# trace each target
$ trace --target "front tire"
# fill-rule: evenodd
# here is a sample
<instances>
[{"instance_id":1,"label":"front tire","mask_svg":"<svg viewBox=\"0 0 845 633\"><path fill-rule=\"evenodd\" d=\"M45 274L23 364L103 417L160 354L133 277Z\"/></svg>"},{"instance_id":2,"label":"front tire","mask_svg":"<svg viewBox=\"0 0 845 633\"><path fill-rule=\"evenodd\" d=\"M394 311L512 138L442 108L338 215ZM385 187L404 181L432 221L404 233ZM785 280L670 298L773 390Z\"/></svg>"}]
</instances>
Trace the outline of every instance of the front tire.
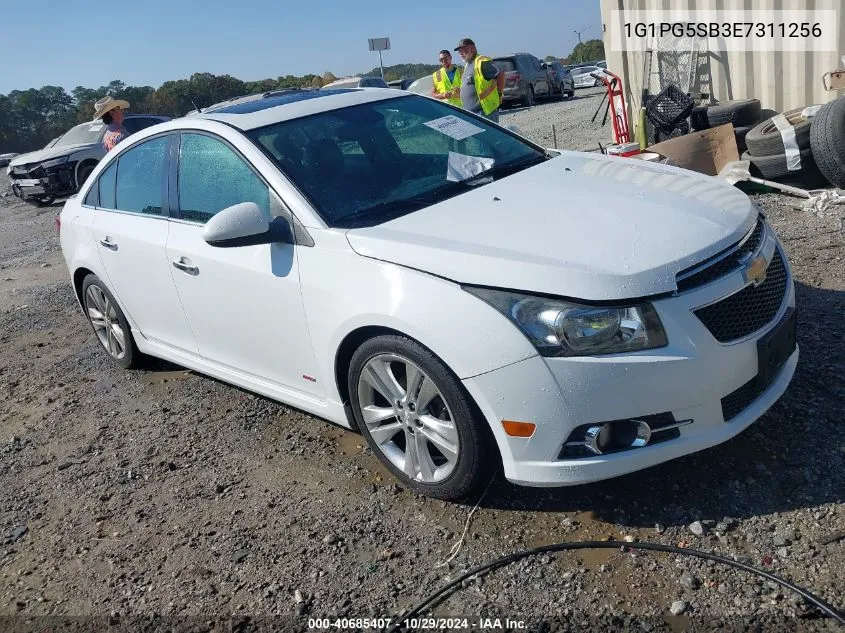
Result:
<instances>
[{"instance_id":1,"label":"front tire","mask_svg":"<svg viewBox=\"0 0 845 633\"><path fill-rule=\"evenodd\" d=\"M385 335L368 340L358 348L351 360L348 384L353 414L370 447L386 467L406 486L426 496L452 501L472 496L488 481L498 457L486 422L477 414L461 383L441 360L419 343L403 336Z\"/></svg>"},{"instance_id":2,"label":"front tire","mask_svg":"<svg viewBox=\"0 0 845 633\"><path fill-rule=\"evenodd\" d=\"M96 167L96 163L83 163L79 168L76 175L76 192L78 192L87 179Z\"/></svg>"},{"instance_id":3,"label":"front tire","mask_svg":"<svg viewBox=\"0 0 845 633\"><path fill-rule=\"evenodd\" d=\"M117 364L126 369L137 367L140 363L141 355L136 346L129 324L113 296L104 283L95 274L90 274L83 280L82 291L82 297L86 315L102 347Z\"/></svg>"}]
</instances>

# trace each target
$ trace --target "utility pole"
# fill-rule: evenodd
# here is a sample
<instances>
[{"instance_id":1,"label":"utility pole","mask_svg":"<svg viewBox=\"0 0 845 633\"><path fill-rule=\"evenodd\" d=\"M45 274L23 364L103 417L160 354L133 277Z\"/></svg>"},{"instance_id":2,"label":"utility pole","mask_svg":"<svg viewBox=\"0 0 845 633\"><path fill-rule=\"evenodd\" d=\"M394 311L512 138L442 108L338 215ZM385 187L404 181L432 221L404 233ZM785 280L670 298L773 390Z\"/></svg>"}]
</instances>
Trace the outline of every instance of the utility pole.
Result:
<instances>
[{"instance_id":1,"label":"utility pole","mask_svg":"<svg viewBox=\"0 0 845 633\"><path fill-rule=\"evenodd\" d=\"M583 62L583 47L581 46L582 42L581 37L581 33L585 32L591 28L589 26L579 30L572 30L578 36L579 44L579 62Z\"/></svg>"}]
</instances>

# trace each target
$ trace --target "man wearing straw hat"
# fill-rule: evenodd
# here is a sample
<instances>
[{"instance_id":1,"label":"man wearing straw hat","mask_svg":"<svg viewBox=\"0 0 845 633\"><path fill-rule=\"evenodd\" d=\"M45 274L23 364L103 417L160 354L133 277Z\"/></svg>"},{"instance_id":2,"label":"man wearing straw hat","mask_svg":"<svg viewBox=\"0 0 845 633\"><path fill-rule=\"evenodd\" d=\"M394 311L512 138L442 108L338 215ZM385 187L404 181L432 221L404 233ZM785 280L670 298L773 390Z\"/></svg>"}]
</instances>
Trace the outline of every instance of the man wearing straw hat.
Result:
<instances>
[{"instance_id":1,"label":"man wearing straw hat","mask_svg":"<svg viewBox=\"0 0 845 633\"><path fill-rule=\"evenodd\" d=\"M129 135L122 123L124 119L124 110L128 109L130 105L126 100L115 100L111 96L107 96L98 100L95 104L95 113L94 120L100 119L108 126L107 131L103 138L103 146L107 152Z\"/></svg>"}]
</instances>

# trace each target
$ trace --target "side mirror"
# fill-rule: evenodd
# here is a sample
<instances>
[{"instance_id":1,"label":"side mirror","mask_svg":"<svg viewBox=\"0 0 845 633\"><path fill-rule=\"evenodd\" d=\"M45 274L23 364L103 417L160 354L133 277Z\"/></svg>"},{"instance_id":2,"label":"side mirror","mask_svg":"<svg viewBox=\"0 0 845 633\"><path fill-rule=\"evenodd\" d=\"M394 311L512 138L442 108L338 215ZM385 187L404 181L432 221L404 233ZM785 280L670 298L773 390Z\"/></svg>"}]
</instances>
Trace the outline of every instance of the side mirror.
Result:
<instances>
[{"instance_id":1,"label":"side mirror","mask_svg":"<svg viewBox=\"0 0 845 633\"><path fill-rule=\"evenodd\" d=\"M287 220L281 217L276 217L272 221L268 221L259 206L252 202L245 202L225 208L213 216L205 226L203 233L203 239L211 246L226 248L276 243L286 243L291 244L295 242L290 224Z\"/></svg>"}]
</instances>

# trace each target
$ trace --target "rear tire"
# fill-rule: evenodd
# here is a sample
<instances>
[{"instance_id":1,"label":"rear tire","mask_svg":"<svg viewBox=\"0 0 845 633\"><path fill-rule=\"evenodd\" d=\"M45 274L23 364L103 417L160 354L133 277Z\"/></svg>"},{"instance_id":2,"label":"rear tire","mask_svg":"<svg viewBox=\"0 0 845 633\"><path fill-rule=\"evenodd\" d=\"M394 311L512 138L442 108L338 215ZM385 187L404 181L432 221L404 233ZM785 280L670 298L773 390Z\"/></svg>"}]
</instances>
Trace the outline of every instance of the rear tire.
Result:
<instances>
[{"instance_id":1,"label":"rear tire","mask_svg":"<svg viewBox=\"0 0 845 633\"><path fill-rule=\"evenodd\" d=\"M85 313L101 345L114 362L126 369L137 367L141 363L142 357L136 346L130 327L126 318L114 297L105 284L95 274L90 274L84 278L82 286L82 301Z\"/></svg>"},{"instance_id":2,"label":"rear tire","mask_svg":"<svg viewBox=\"0 0 845 633\"><path fill-rule=\"evenodd\" d=\"M526 91L526 95L522 102L525 107L532 107L535 103L535 96L534 92L533 85L529 84Z\"/></svg>"},{"instance_id":3,"label":"rear tire","mask_svg":"<svg viewBox=\"0 0 845 633\"><path fill-rule=\"evenodd\" d=\"M479 415L461 383L443 362L418 342L400 335L383 335L365 341L352 356L348 380L351 408L359 428L373 451L394 476L406 486L425 496L452 501L473 496L488 481L499 458L487 421Z\"/></svg>"}]
</instances>

